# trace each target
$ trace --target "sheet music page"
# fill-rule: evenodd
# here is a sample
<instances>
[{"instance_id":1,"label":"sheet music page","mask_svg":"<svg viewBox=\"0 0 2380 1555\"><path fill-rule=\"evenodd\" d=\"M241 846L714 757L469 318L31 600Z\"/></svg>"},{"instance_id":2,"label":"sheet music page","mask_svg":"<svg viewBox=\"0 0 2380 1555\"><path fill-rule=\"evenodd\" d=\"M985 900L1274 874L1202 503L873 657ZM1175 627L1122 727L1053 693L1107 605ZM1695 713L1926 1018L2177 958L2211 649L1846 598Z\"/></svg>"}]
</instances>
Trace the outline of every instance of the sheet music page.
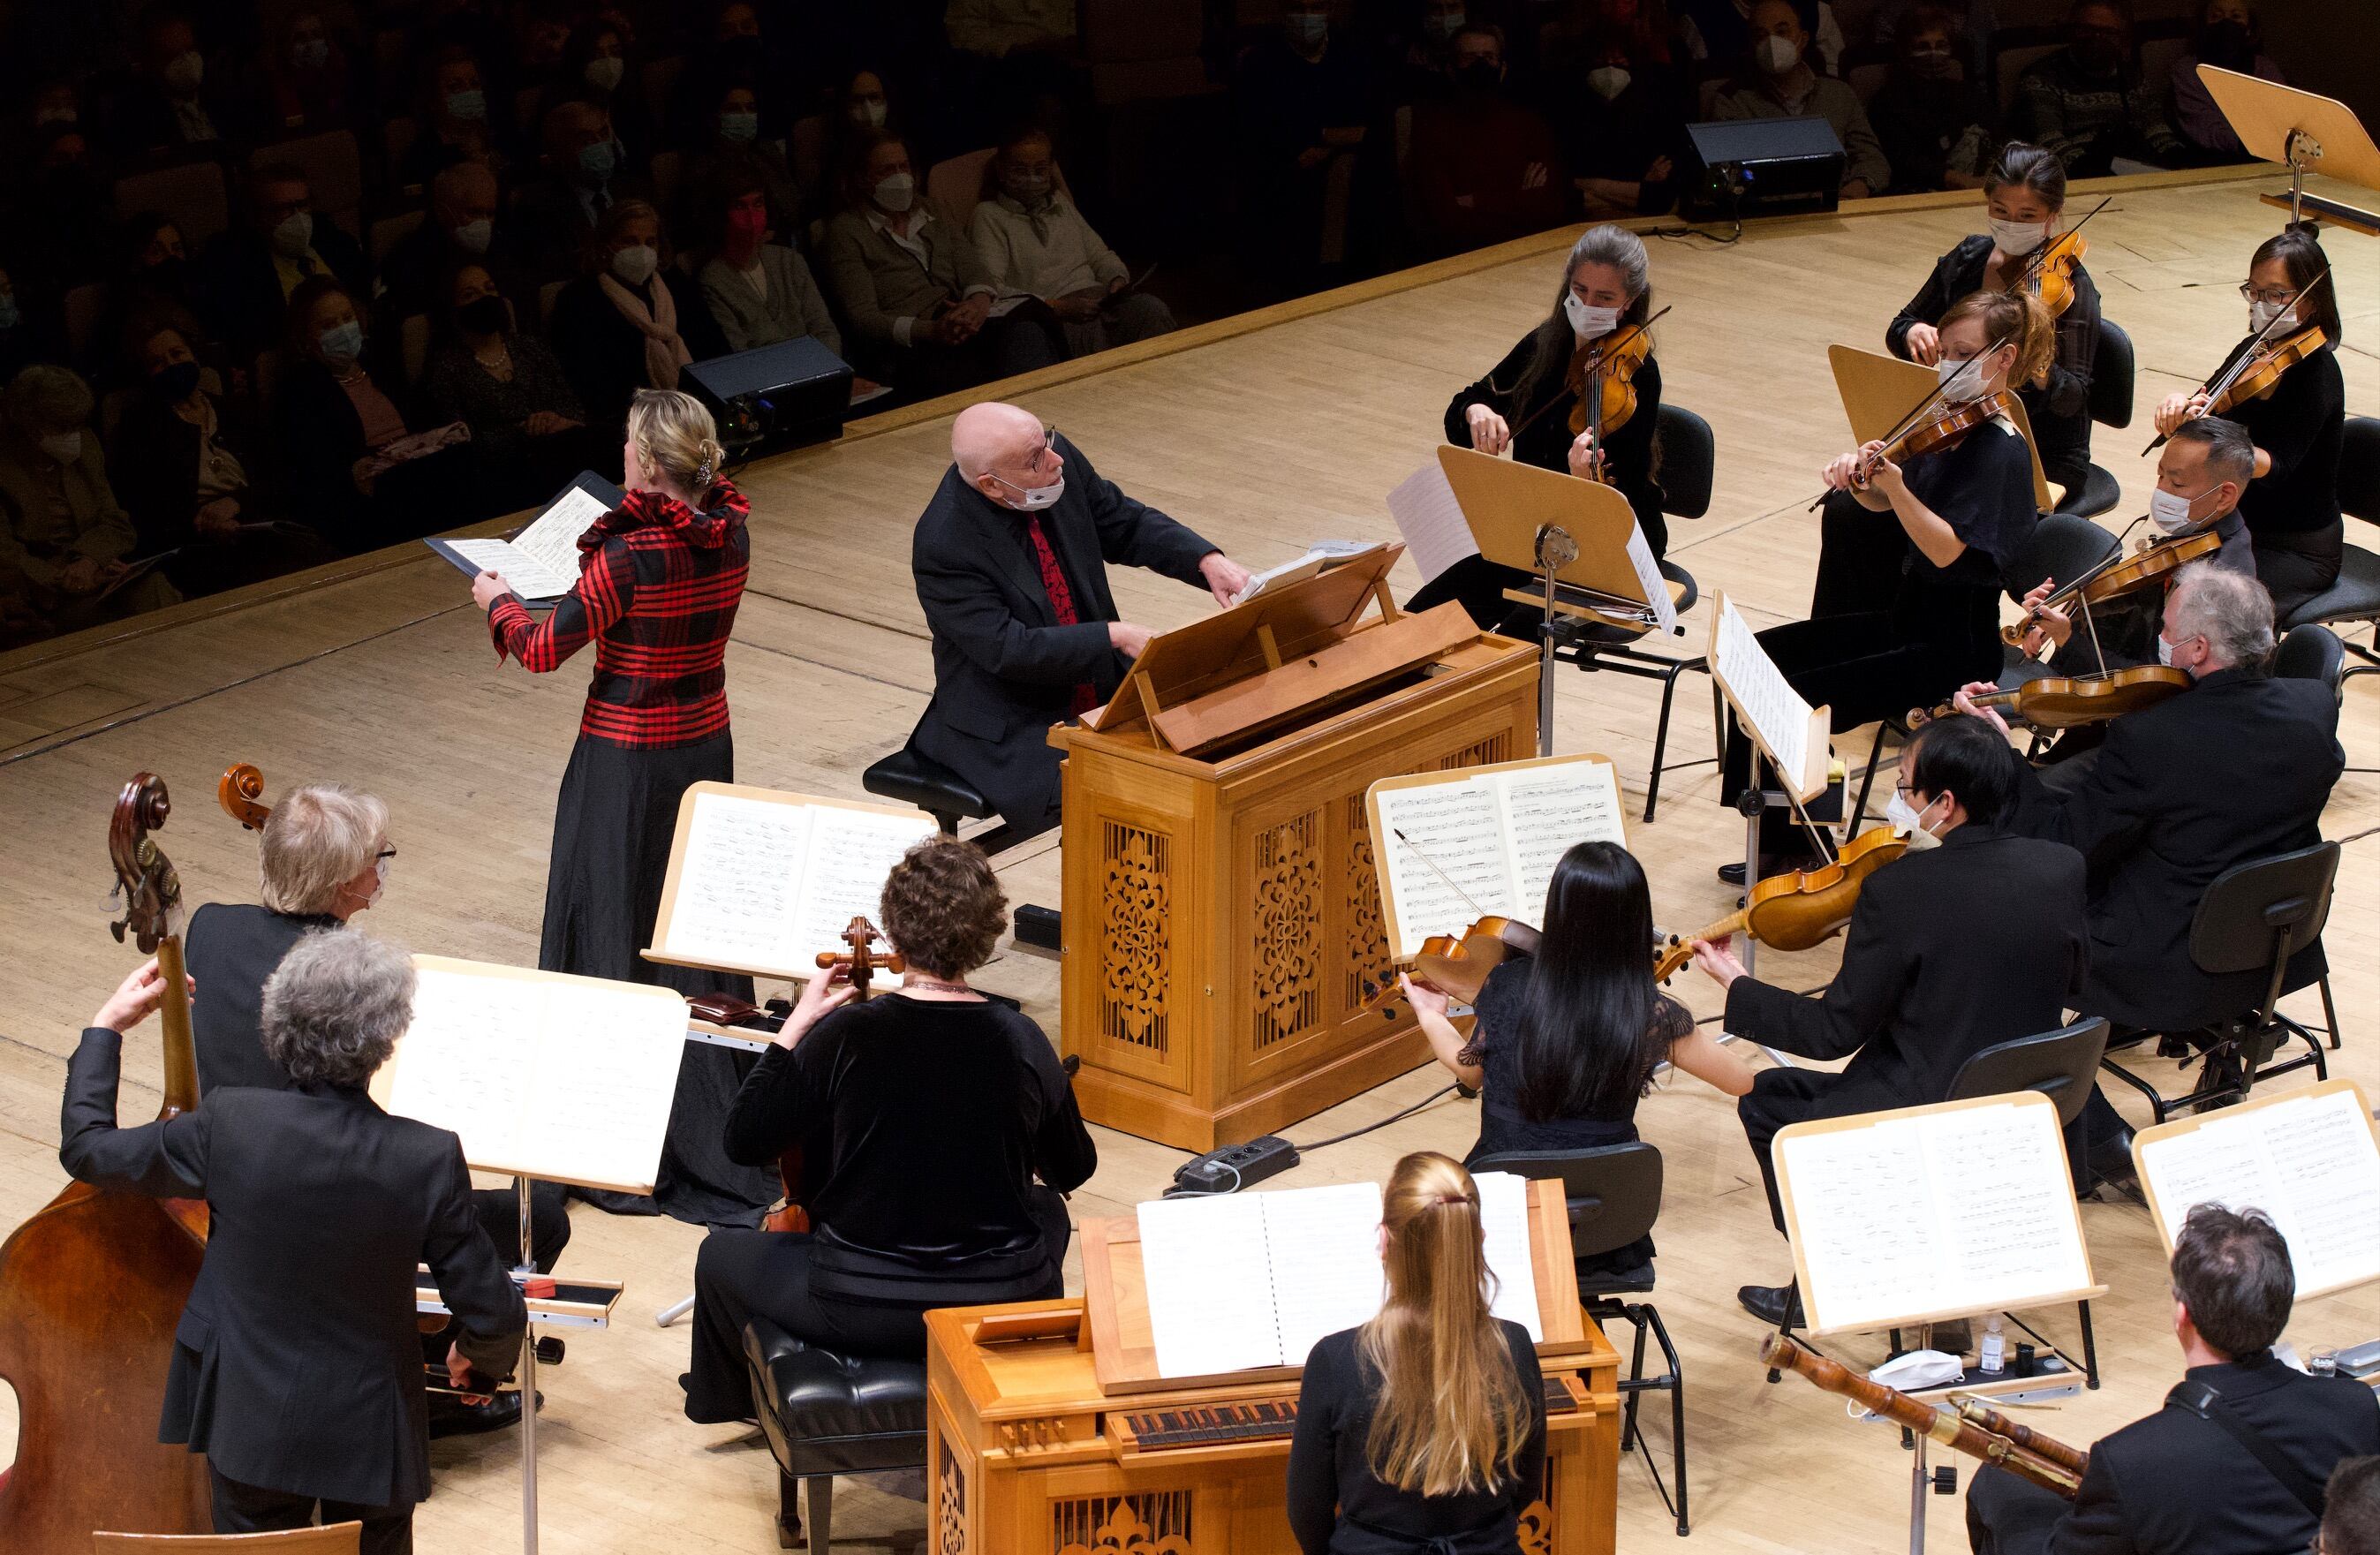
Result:
<instances>
[{"instance_id":1,"label":"sheet music page","mask_svg":"<svg viewBox=\"0 0 2380 1555\"><path fill-rule=\"evenodd\" d=\"M567 593L581 573L581 554L577 547L581 536L608 511L601 500L575 484L510 542L514 549L552 576L565 580L558 592Z\"/></svg>"},{"instance_id":2,"label":"sheet music page","mask_svg":"<svg viewBox=\"0 0 2380 1555\"><path fill-rule=\"evenodd\" d=\"M1936 1309L1951 1251L1940 1237L1940 1216L1929 1185L1922 1120L1907 1119L1779 1140L1776 1147L1786 1165L1802 1257L1810 1273L1811 1300L1829 1330L1859 1327Z\"/></svg>"},{"instance_id":3,"label":"sheet music page","mask_svg":"<svg viewBox=\"0 0 2380 1555\"><path fill-rule=\"evenodd\" d=\"M1434 456L1388 493L1387 504L1410 554L1426 583L1458 562L1478 553L1478 547L1441 466Z\"/></svg>"},{"instance_id":4,"label":"sheet music page","mask_svg":"<svg viewBox=\"0 0 2380 1555\"><path fill-rule=\"evenodd\" d=\"M550 599L567 594L575 585L578 575L575 565L565 577L520 550L515 543L499 539L465 539L446 542L452 551L468 560L480 570L499 572L525 599Z\"/></svg>"},{"instance_id":5,"label":"sheet music page","mask_svg":"<svg viewBox=\"0 0 2380 1555\"><path fill-rule=\"evenodd\" d=\"M2301 1292L2380 1277L2380 1154L2350 1091L2218 1117L2194 1130L2150 1142L2142 1148L2142 1167L2154 1187L2167 1238L2171 1241L2195 1204L2215 1201L2235 1210L2255 1207L2271 1217L2289 1245Z\"/></svg>"},{"instance_id":6,"label":"sheet music page","mask_svg":"<svg viewBox=\"0 0 2380 1555\"><path fill-rule=\"evenodd\" d=\"M1381 1189L1376 1183L1355 1183L1254 1194L1263 1209L1281 1364L1301 1366L1316 1342L1328 1334L1362 1324L1378 1314L1384 1297L1384 1278L1377 1245L1382 1209Z\"/></svg>"},{"instance_id":7,"label":"sheet music page","mask_svg":"<svg viewBox=\"0 0 2380 1555\"><path fill-rule=\"evenodd\" d=\"M532 1092L538 1039L545 1024L543 989L531 979L471 975L437 966L419 970L411 1023L396 1048L386 1110L453 1131L460 1136L467 1160L514 1162L520 1158L528 1110L522 1100Z\"/></svg>"},{"instance_id":8,"label":"sheet music page","mask_svg":"<svg viewBox=\"0 0 2380 1555\"><path fill-rule=\"evenodd\" d=\"M543 1026L536 1054L534 1085L515 1099L515 1109L525 1115L515 1165L535 1166L536 1174L650 1193L657 1174L686 1045L686 1014L680 1000L658 998L620 984L543 983Z\"/></svg>"},{"instance_id":9,"label":"sheet music page","mask_svg":"<svg viewBox=\"0 0 2380 1555\"><path fill-rule=\"evenodd\" d=\"M790 957L784 962L798 977L813 974L815 954L841 948L840 937L855 916L874 921L880 917L880 901L888 873L912 845L937 832L937 823L927 814L896 815L811 806L809 839L800 880L800 899L792 918Z\"/></svg>"},{"instance_id":10,"label":"sheet music page","mask_svg":"<svg viewBox=\"0 0 2380 1555\"><path fill-rule=\"evenodd\" d=\"M1525 769L1499 774L1492 780L1500 794L1501 828L1520 916L1532 922L1538 920L1555 867L1568 848L1582 841L1601 840L1627 846L1621 814L1621 798L1613 767L1606 762L1580 760L1561 765Z\"/></svg>"},{"instance_id":11,"label":"sheet music page","mask_svg":"<svg viewBox=\"0 0 2380 1555\"><path fill-rule=\"evenodd\" d=\"M1483 915L1533 917L1544 897L1522 906L1517 901L1511 875L1495 780L1471 777L1438 784L1381 791L1378 799L1383 834L1376 839L1376 854L1389 872L1397 922L1390 926L1399 959L1411 959L1429 936L1453 934Z\"/></svg>"},{"instance_id":12,"label":"sheet music page","mask_svg":"<svg viewBox=\"0 0 2380 1555\"><path fill-rule=\"evenodd\" d=\"M1660 575L1657 561L1639 524L1632 523L1626 552L1639 583L1654 611L1658 631L1666 635L1682 635L1667 581Z\"/></svg>"},{"instance_id":13,"label":"sheet music page","mask_svg":"<svg viewBox=\"0 0 2380 1555\"><path fill-rule=\"evenodd\" d=\"M781 804L731 794L698 794L669 919L657 929L658 948L675 958L718 966L787 968L807 958L795 932L795 911L815 807Z\"/></svg>"},{"instance_id":14,"label":"sheet music page","mask_svg":"<svg viewBox=\"0 0 2380 1555\"><path fill-rule=\"evenodd\" d=\"M1474 1175L1480 1196L1485 1258L1497 1282L1491 1310L1494 1317L1521 1324L1535 1342L1545 1337L1536 1296L1529 1229L1526 1180L1511 1172L1488 1172Z\"/></svg>"},{"instance_id":15,"label":"sheet music page","mask_svg":"<svg viewBox=\"0 0 2380 1555\"><path fill-rule=\"evenodd\" d=\"M1787 776L1785 780L1798 787L1807 768L1807 747L1812 707L1801 699L1776 667L1733 604L1723 597L1714 647L1714 664L1726 686Z\"/></svg>"},{"instance_id":16,"label":"sheet music page","mask_svg":"<svg viewBox=\"0 0 2380 1555\"><path fill-rule=\"evenodd\" d=\"M2090 1283L2088 1264L2072 1209L2071 1181L2053 1108L2000 1104L1938 1114L1927 1120L1925 1140L1944 1242L1950 1251L1957 1282L1929 1309L2001 1306L2085 1288Z\"/></svg>"},{"instance_id":17,"label":"sheet music page","mask_svg":"<svg viewBox=\"0 0 2380 1555\"><path fill-rule=\"evenodd\" d=\"M1143 1202L1136 1207L1145 1282L1159 1372L1161 1377L1201 1376L1283 1364L1266 1239L1266 1209L1257 1196L1222 1196ZM1303 1363L1303 1351L1287 1364Z\"/></svg>"}]
</instances>

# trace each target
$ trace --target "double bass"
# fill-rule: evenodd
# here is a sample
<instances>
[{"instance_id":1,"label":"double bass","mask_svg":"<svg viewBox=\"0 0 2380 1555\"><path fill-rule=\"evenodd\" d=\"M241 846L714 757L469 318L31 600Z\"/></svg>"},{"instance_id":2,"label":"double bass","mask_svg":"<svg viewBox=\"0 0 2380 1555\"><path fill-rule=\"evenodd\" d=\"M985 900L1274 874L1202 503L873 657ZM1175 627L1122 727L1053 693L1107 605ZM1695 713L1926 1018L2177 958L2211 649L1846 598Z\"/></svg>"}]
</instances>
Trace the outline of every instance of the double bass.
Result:
<instances>
[{"instance_id":1,"label":"double bass","mask_svg":"<svg viewBox=\"0 0 2380 1555\"><path fill-rule=\"evenodd\" d=\"M201 1202L158 1199L74 1182L0 1244L0 1377L14 1386L19 1409L16 1464L0 1480L0 1548L15 1555L87 1555L94 1529L178 1535L211 1531L210 1488L205 1458L157 1440L176 1329L203 1258L208 1219ZM196 1109L199 1090L180 942L181 892L174 868L151 836L171 813L164 781L141 771L122 789L110 823L109 849L126 916L110 929L160 960L164 1098L159 1121Z\"/></svg>"},{"instance_id":2,"label":"double bass","mask_svg":"<svg viewBox=\"0 0 2380 1555\"><path fill-rule=\"evenodd\" d=\"M905 971L905 960L897 953L875 954L869 947L882 936L866 917L853 917L841 937L847 948L842 952L820 952L814 961L820 972L831 977L841 970L855 990L856 1002L868 999L874 973L879 969L896 974ZM809 1215L802 1199L805 1150L798 1141L781 1154L778 1165L784 1198L763 1218L762 1229L773 1232L808 1232L810 1228Z\"/></svg>"}]
</instances>

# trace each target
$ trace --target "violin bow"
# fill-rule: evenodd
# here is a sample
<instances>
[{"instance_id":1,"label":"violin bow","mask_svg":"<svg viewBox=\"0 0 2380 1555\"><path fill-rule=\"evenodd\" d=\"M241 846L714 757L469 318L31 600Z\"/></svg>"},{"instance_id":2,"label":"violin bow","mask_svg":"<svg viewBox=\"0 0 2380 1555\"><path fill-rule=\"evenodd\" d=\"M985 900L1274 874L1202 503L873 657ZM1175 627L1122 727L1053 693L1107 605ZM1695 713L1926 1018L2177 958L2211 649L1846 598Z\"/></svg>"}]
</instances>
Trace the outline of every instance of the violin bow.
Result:
<instances>
[{"instance_id":1,"label":"violin bow","mask_svg":"<svg viewBox=\"0 0 2380 1555\"><path fill-rule=\"evenodd\" d=\"M1598 349L1609 350L1624 344L1637 334L1643 333L1670 311L1673 305L1666 305L1648 318L1595 344ZM1512 436L1517 438L1520 432L1538 420L1559 400L1550 400L1512 429Z\"/></svg>"},{"instance_id":2,"label":"violin bow","mask_svg":"<svg viewBox=\"0 0 2380 1555\"><path fill-rule=\"evenodd\" d=\"M2033 280L2046 262L2047 256L2058 243L2077 235L2088 222L2110 204L2113 197L2106 197L2070 228L2052 238L2046 239L2027 257L2024 266L2016 278L2015 285L2025 285Z\"/></svg>"},{"instance_id":3,"label":"violin bow","mask_svg":"<svg viewBox=\"0 0 2380 1555\"><path fill-rule=\"evenodd\" d=\"M1441 868L1426 853L1407 838L1401 829L1391 826L1390 832L1403 847L1423 863L1451 890L1463 899L1475 918L1487 916L1473 898Z\"/></svg>"},{"instance_id":4,"label":"violin bow","mask_svg":"<svg viewBox=\"0 0 2380 1555\"><path fill-rule=\"evenodd\" d=\"M1888 445L1907 434L1923 416L1979 361L1989 357L2010 343L2013 335L2004 335L1990 343L1982 353L1965 359L1949 379L1939 382L1898 421L1885 437L1876 440ZM1822 492L1808 504L1804 511L1815 511L1831 492L1832 488Z\"/></svg>"},{"instance_id":5,"label":"violin bow","mask_svg":"<svg viewBox=\"0 0 2380 1555\"><path fill-rule=\"evenodd\" d=\"M2217 398L2248 371L2282 321L2289 313L2289 308L2284 308L2260 331L2238 355L2202 383L2191 397L2206 395L2211 402ZM2323 270L2292 298L2290 307L2329 281L2330 268L2326 263ZM2168 434L2159 433L2143 452L2143 456L2157 451L2169 440Z\"/></svg>"}]
</instances>

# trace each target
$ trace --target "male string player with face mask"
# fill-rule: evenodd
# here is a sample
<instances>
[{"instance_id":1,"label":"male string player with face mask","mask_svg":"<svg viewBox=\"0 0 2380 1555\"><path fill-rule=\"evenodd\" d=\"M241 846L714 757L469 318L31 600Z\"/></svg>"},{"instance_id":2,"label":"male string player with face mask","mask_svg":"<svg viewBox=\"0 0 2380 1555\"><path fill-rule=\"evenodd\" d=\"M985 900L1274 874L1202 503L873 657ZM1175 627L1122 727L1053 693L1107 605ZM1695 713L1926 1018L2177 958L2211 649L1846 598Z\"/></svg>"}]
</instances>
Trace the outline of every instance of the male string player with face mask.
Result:
<instances>
[{"instance_id":1,"label":"male string player with face mask","mask_svg":"<svg viewBox=\"0 0 2380 1555\"><path fill-rule=\"evenodd\" d=\"M1060 753L1046 742L1049 727L1105 702L1153 635L1148 627L1120 620L1105 573L1108 562L1139 565L1210 591L1218 604L1229 604L1251 577L1215 545L1103 479L1080 451L1026 410L988 402L963 410L952 425L953 461L917 526L912 547L916 588L933 638L935 695L910 739L911 749L965 778L1020 835L1046 830L1060 819Z\"/></svg>"}]
</instances>

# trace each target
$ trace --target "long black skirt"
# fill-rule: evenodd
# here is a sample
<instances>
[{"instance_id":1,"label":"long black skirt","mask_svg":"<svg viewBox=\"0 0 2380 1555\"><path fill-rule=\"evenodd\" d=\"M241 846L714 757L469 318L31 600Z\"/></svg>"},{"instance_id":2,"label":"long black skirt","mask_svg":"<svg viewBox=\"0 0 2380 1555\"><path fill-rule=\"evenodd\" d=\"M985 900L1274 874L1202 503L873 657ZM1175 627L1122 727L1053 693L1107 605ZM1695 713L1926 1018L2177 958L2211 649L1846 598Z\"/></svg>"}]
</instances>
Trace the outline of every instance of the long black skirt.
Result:
<instances>
[{"instance_id":1,"label":"long black skirt","mask_svg":"<svg viewBox=\"0 0 2380 1555\"><path fill-rule=\"evenodd\" d=\"M649 962L639 953L651 944L681 797L698 781L733 782L733 735L724 733L696 745L633 749L581 735L565 771L557 801L540 961L545 970L671 987L684 993L728 992L751 999L751 978ZM652 1207L688 1223L752 1228L781 1190L772 1172L729 1161L721 1147L724 1120L744 1075L757 1061L753 1056L707 1044L688 1043L685 1051ZM624 1212L651 1212L644 1202L626 1196L587 1194L599 1207Z\"/></svg>"}]
</instances>

